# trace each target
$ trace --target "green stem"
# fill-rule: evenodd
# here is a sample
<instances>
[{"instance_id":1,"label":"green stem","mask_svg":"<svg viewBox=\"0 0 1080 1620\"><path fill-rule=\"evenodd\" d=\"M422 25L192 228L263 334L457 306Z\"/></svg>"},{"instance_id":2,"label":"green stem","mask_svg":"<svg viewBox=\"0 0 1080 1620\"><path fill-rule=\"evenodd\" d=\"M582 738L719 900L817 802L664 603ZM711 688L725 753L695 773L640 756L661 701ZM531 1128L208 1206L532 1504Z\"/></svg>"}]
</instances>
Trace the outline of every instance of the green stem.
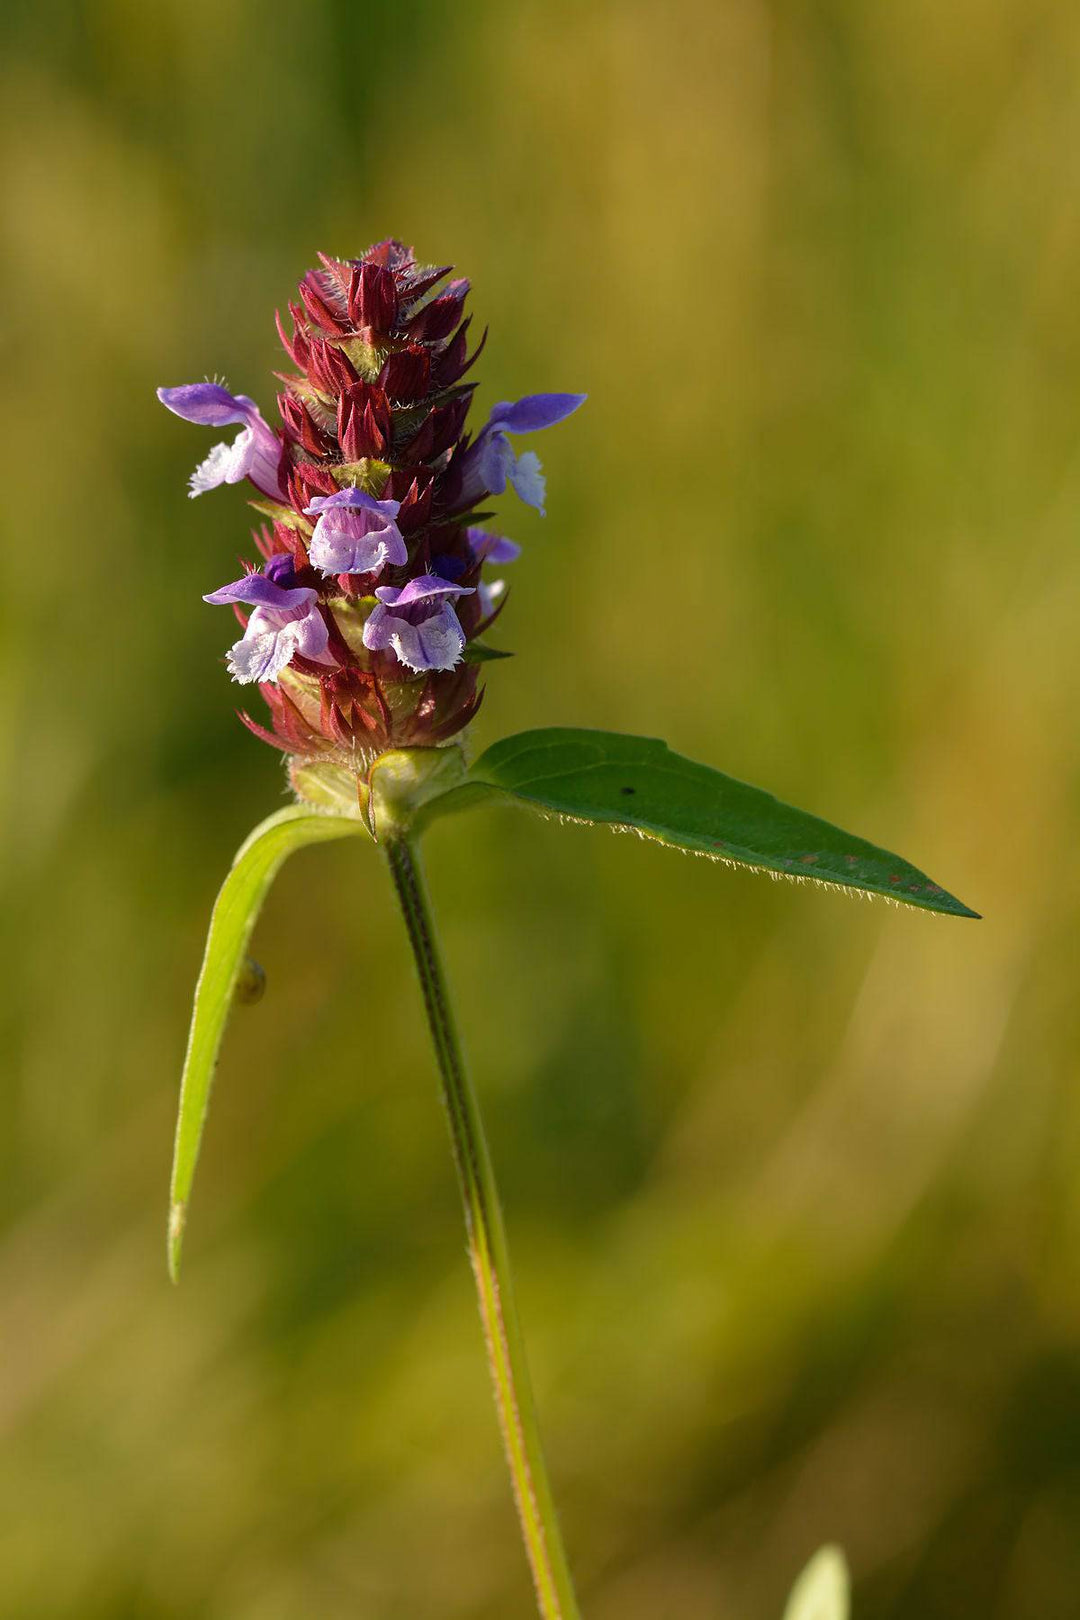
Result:
<instances>
[{"instance_id":1,"label":"green stem","mask_svg":"<svg viewBox=\"0 0 1080 1620\"><path fill-rule=\"evenodd\" d=\"M466 1072L450 1006L417 851L405 838L390 838L384 846L411 943L441 1077L443 1100L449 1122L454 1160L463 1200L468 1241L498 1412L515 1499L540 1611L545 1620L580 1620L547 1476L521 1335L514 1304L509 1259L497 1187L476 1098Z\"/></svg>"}]
</instances>

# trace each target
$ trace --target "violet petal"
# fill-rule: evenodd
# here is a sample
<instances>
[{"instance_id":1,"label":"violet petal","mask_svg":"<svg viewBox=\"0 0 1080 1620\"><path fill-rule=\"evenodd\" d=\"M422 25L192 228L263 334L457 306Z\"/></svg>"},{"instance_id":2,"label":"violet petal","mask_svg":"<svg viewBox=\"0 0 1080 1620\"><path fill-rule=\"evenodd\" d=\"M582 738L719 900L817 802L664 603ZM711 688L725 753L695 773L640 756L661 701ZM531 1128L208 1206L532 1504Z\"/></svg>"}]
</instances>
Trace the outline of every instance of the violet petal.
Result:
<instances>
[{"instance_id":1,"label":"violet petal","mask_svg":"<svg viewBox=\"0 0 1080 1620\"><path fill-rule=\"evenodd\" d=\"M524 397L516 402L501 402L493 407L487 427L500 429L505 432L522 433L536 431L552 426L565 419L583 404L587 396L583 394L543 393Z\"/></svg>"}]
</instances>

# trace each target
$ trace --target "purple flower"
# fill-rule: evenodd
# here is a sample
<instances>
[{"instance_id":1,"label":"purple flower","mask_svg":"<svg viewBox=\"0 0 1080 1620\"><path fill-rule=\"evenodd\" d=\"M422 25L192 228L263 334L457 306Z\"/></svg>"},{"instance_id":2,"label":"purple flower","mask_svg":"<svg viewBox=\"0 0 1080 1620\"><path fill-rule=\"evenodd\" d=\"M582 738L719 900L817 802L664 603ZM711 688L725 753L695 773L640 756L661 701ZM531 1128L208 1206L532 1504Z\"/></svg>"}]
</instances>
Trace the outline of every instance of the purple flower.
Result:
<instances>
[{"instance_id":1,"label":"purple flower","mask_svg":"<svg viewBox=\"0 0 1080 1620\"><path fill-rule=\"evenodd\" d=\"M246 396L231 394L218 383L201 383L157 390L158 397L167 408L183 419L197 424L217 427L243 423L243 430L232 443L218 443L190 477L189 495L194 497L222 483L236 483L248 477L262 493L277 501L284 501L286 497L280 474L282 444L262 416L254 402Z\"/></svg>"},{"instance_id":2,"label":"purple flower","mask_svg":"<svg viewBox=\"0 0 1080 1620\"><path fill-rule=\"evenodd\" d=\"M516 560L521 554L521 546L506 537L493 534L479 527L468 527L465 531L466 538L476 560L483 562L508 563Z\"/></svg>"},{"instance_id":3,"label":"purple flower","mask_svg":"<svg viewBox=\"0 0 1080 1620\"><path fill-rule=\"evenodd\" d=\"M495 406L476 440L465 453L462 466L461 507L471 506L485 494L501 495L509 482L522 500L544 514L545 482L538 457L531 451L516 456L506 435L536 431L554 425L574 412L587 396L576 394L539 394L525 397L515 403L503 402Z\"/></svg>"},{"instance_id":4,"label":"purple flower","mask_svg":"<svg viewBox=\"0 0 1080 1620\"><path fill-rule=\"evenodd\" d=\"M479 527L470 527L465 530L465 536L475 559L480 562L508 563L516 560L521 555L521 546L507 538L490 533ZM477 587L478 600L481 608L481 622L487 621L494 613L506 590L506 582L500 578L489 582L479 581Z\"/></svg>"},{"instance_id":5,"label":"purple flower","mask_svg":"<svg viewBox=\"0 0 1080 1620\"><path fill-rule=\"evenodd\" d=\"M379 501L357 488L347 488L329 496L315 497L305 511L307 515L319 514L309 550L311 563L326 575L377 573L386 565L403 566L408 562L408 551L395 520L400 504L393 500Z\"/></svg>"},{"instance_id":6,"label":"purple flower","mask_svg":"<svg viewBox=\"0 0 1080 1620\"><path fill-rule=\"evenodd\" d=\"M452 603L456 598L473 593L472 589L450 583L430 573L411 580L402 588L384 586L376 588L377 603L364 625L363 643L371 651L393 650L399 661L418 673L434 670L450 670L459 662L465 645L465 636Z\"/></svg>"},{"instance_id":7,"label":"purple flower","mask_svg":"<svg viewBox=\"0 0 1080 1620\"><path fill-rule=\"evenodd\" d=\"M274 682L296 652L316 663L333 665L336 661L328 650L329 632L317 605L318 593L311 588L285 586L278 581L293 577L291 559L275 557L268 561L265 573L252 573L203 597L214 605L240 603L254 606L242 638L229 651L226 663L234 679L241 683Z\"/></svg>"},{"instance_id":8,"label":"purple flower","mask_svg":"<svg viewBox=\"0 0 1080 1620\"><path fill-rule=\"evenodd\" d=\"M477 587L477 592L481 610L481 625L489 620L495 612L506 591L506 582L502 578L488 582L480 582Z\"/></svg>"}]
</instances>

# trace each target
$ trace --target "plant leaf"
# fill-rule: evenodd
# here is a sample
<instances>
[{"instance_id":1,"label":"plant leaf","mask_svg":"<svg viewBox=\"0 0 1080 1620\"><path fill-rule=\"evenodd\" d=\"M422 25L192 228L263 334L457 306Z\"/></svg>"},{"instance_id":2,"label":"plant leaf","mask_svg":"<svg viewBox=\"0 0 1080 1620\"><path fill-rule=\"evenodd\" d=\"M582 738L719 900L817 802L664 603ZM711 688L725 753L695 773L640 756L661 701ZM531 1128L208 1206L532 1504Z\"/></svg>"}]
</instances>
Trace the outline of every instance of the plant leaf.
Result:
<instances>
[{"instance_id":1,"label":"plant leaf","mask_svg":"<svg viewBox=\"0 0 1080 1620\"><path fill-rule=\"evenodd\" d=\"M826 1545L815 1554L796 1581L784 1612L783 1620L848 1620L850 1609L848 1568L842 1551L836 1546Z\"/></svg>"},{"instance_id":2,"label":"plant leaf","mask_svg":"<svg viewBox=\"0 0 1080 1620\"><path fill-rule=\"evenodd\" d=\"M240 848L213 908L202 966L196 988L192 1019L182 1078L171 1181L168 1250L170 1276L177 1281L185 1220L216 1063L227 1021L247 964L247 947L259 912L276 874L289 854L307 844L367 833L366 824L359 819L318 813L300 806L284 809L257 826Z\"/></svg>"},{"instance_id":3,"label":"plant leaf","mask_svg":"<svg viewBox=\"0 0 1080 1620\"><path fill-rule=\"evenodd\" d=\"M477 802L493 791L545 813L631 830L677 848L796 879L802 878L874 894L921 908L966 917L979 916L907 862L812 815L787 806L772 795L674 753L660 740L596 731L553 728L522 733L494 744L471 766L463 785L432 805L427 818Z\"/></svg>"},{"instance_id":4,"label":"plant leaf","mask_svg":"<svg viewBox=\"0 0 1080 1620\"><path fill-rule=\"evenodd\" d=\"M476 639L467 645L462 655L462 662L467 663L477 664L489 661L500 660L512 657L512 653L494 648Z\"/></svg>"}]
</instances>

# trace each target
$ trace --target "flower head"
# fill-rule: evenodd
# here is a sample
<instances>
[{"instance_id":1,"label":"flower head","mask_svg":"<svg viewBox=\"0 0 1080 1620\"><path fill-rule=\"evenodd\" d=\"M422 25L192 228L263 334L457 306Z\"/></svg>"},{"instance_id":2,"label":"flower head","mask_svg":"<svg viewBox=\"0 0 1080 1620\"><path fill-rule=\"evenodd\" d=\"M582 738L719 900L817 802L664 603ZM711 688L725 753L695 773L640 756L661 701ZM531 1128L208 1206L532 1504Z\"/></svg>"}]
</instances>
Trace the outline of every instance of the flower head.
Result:
<instances>
[{"instance_id":1,"label":"flower head","mask_svg":"<svg viewBox=\"0 0 1080 1620\"><path fill-rule=\"evenodd\" d=\"M508 433L523 434L555 425L577 410L584 401L584 394L539 394L526 397L514 403L502 402L494 407L487 422L462 460L462 505L471 506L486 495L501 495L509 483L524 502L534 507L543 515L546 484L538 457L531 450L517 455L509 443Z\"/></svg>"},{"instance_id":2,"label":"flower head","mask_svg":"<svg viewBox=\"0 0 1080 1620\"><path fill-rule=\"evenodd\" d=\"M479 527L470 527L465 530L467 540L474 557L480 562L507 563L517 560L521 554L521 547L513 541L505 537L491 533Z\"/></svg>"},{"instance_id":3,"label":"flower head","mask_svg":"<svg viewBox=\"0 0 1080 1620\"><path fill-rule=\"evenodd\" d=\"M203 600L213 604L250 605L255 609L247 620L243 637L230 648L226 661L231 674L239 683L275 682L297 652L313 663L333 664L337 661L328 653L329 631L319 608L317 591L284 583L294 578L291 558L276 555L269 560L264 573L248 573L244 578L206 595Z\"/></svg>"},{"instance_id":4,"label":"flower head","mask_svg":"<svg viewBox=\"0 0 1080 1620\"><path fill-rule=\"evenodd\" d=\"M308 550L311 563L325 575L378 573L387 565L404 566L408 564L408 551L395 520L401 504L394 500L380 501L357 488L348 488L329 496L315 497L305 509L305 515L318 516Z\"/></svg>"},{"instance_id":5,"label":"flower head","mask_svg":"<svg viewBox=\"0 0 1080 1620\"><path fill-rule=\"evenodd\" d=\"M375 593L377 601L364 626L363 643L371 651L391 649L402 663L417 673L452 669L460 660L466 639L453 604L455 599L475 593L473 588L456 585L436 575L422 575L411 580L403 587L378 587Z\"/></svg>"},{"instance_id":6,"label":"flower head","mask_svg":"<svg viewBox=\"0 0 1080 1620\"><path fill-rule=\"evenodd\" d=\"M279 500L285 496L279 472L284 446L265 421L254 402L245 395L232 395L221 385L207 382L157 390L158 397L167 408L183 419L197 424L217 427L243 423L243 430L231 444L218 443L189 479L189 495L193 498L222 483L236 483L248 477L262 493Z\"/></svg>"},{"instance_id":7,"label":"flower head","mask_svg":"<svg viewBox=\"0 0 1080 1620\"><path fill-rule=\"evenodd\" d=\"M473 439L466 430L474 386L467 376L484 342L470 346L466 279L449 279L449 267L421 265L403 244L387 240L352 261L326 257L304 276L279 332L294 369L278 398L282 426L271 429L252 400L209 382L158 391L172 412L198 425L241 427L236 439L216 445L191 478L191 494L247 478L265 501L269 523L254 537L264 565L205 599L252 610L226 661L237 682L259 683L272 711L272 730L246 723L302 763L324 758L360 773L386 748L440 744L465 727L479 704L478 663L465 657L468 642L489 624L505 590L502 581L485 578L485 569L515 560L519 546L468 521L479 504L511 487L528 503L543 509L544 480L534 452L516 453L509 438L551 427L580 407L582 394L539 394L497 404Z\"/></svg>"}]
</instances>

